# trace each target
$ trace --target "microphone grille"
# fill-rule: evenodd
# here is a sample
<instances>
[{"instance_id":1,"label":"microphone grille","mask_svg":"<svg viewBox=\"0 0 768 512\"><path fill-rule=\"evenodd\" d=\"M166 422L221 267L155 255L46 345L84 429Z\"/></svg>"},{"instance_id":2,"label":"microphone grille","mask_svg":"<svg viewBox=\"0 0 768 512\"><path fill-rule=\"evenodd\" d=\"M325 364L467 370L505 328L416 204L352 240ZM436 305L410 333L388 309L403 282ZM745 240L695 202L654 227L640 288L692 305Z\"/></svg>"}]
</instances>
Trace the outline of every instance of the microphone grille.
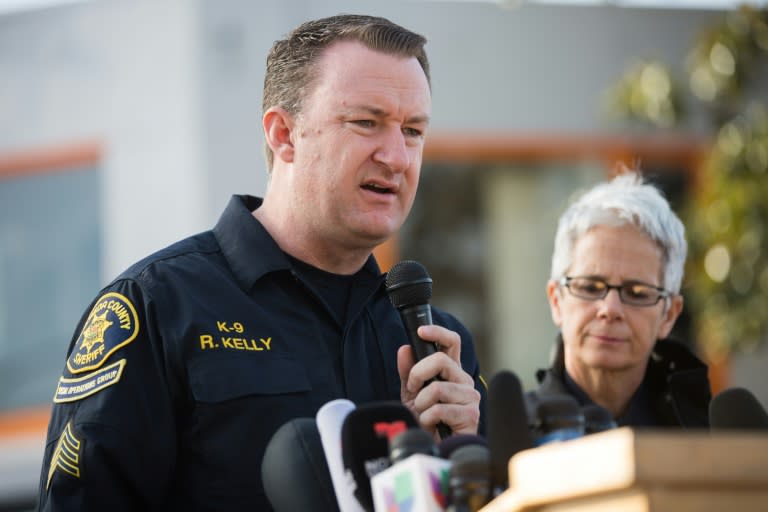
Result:
<instances>
[{"instance_id":1,"label":"microphone grille","mask_svg":"<svg viewBox=\"0 0 768 512\"><path fill-rule=\"evenodd\" d=\"M465 445L454 451L450 458L452 465L450 471L450 476L455 477L465 476L472 477L482 477L486 480L490 478L491 469L490 466L490 452L488 446L476 445Z\"/></svg>"},{"instance_id":2,"label":"microphone grille","mask_svg":"<svg viewBox=\"0 0 768 512\"><path fill-rule=\"evenodd\" d=\"M386 281L386 290L393 305L398 309L413 305L428 303L432 295L432 280L425 267L418 262L413 260L404 260L394 265L387 274Z\"/></svg>"}]
</instances>

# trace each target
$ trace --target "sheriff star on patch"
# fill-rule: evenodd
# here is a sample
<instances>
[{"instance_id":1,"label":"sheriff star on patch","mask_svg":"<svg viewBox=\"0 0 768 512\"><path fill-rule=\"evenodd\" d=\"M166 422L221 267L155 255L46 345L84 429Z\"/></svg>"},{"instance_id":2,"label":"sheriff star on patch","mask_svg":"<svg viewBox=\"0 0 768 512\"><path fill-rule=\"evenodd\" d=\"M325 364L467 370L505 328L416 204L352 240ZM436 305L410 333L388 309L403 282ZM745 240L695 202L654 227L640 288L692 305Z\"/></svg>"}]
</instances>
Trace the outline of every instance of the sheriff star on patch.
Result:
<instances>
[{"instance_id":1,"label":"sheriff star on patch","mask_svg":"<svg viewBox=\"0 0 768 512\"><path fill-rule=\"evenodd\" d=\"M132 303L124 296L118 293L110 292L100 297L91 311L73 350L67 361L67 368L73 375L98 369L102 366L110 355L135 339L139 331L139 325L137 313Z\"/></svg>"}]
</instances>

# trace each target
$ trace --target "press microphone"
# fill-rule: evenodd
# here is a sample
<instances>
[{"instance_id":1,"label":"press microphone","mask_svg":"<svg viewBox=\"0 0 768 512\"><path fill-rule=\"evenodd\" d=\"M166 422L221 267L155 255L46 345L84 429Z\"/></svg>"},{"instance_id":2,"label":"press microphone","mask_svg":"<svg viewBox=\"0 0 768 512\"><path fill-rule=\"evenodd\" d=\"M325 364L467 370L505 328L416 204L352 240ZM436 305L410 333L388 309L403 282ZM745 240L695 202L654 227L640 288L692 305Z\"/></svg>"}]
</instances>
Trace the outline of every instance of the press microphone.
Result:
<instances>
[{"instance_id":1,"label":"press microphone","mask_svg":"<svg viewBox=\"0 0 768 512\"><path fill-rule=\"evenodd\" d=\"M440 458L449 459L455 450L470 445L488 446L488 442L486 438L482 436L474 434L454 434L442 441L437 446Z\"/></svg>"},{"instance_id":2,"label":"press microphone","mask_svg":"<svg viewBox=\"0 0 768 512\"><path fill-rule=\"evenodd\" d=\"M436 457L440 454L431 435L423 429L417 427L407 429L391 438L389 451L390 463L394 465L403 460L413 455L418 454L427 455Z\"/></svg>"},{"instance_id":3,"label":"press microphone","mask_svg":"<svg viewBox=\"0 0 768 512\"><path fill-rule=\"evenodd\" d=\"M406 329L416 362L438 351L437 344L421 339L416 332L420 326L432 324L432 314L429 302L432 296L432 280L424 266L414 260L403 260L394 265L387 274L386 281L386 290L393 305L399 312L403 323ZM440 438L444 439L451 435L450 429L443 423L438 423L437 428Z\"/></svg>"},{"instance_id":4,"label":"press microphone","mask_svg":"<svg viewBox=\"0 0 768 512\"><path fill-rule=\"evenodd\" d=\"M565 394L543 396L537 407L534 427L535 433L534 445L539 446L552 442L568 440L583 436L585 431L585 419L575 398Z\"/></svg>"},{"instance_id":5,"label":"press microphone","mask_svg":"<svg viewBox=\"0 0 768 512\"><path fill-rule=\"evenodd\" d=\"M390 441L390 460L392 465L372 477L371 482L375 512L383 512L412 510L422 512L442 512L448 502L448 476L451 462L437 456L438 449L431 434L418 427L414 427L395 435Z\"/></svg>"},{"instance_id":6,"label":"press microphone","mask_svg":"<svg viewBox=\"0 0 768 512\"><path fill-rule=\"evenodd\" d=\"M509 486L509 477L508 466L510 458L518 452L533 447L533 440L529 426L522 385L518 377L511 371L504 370L494 375L489 382L488 393L488 445L490 453L491 482L494 494L504 490Z\"/></svg>"},{"instance_id":7,"label":"press microphone","mask_svg":"<svg viewBox=\"0 0 768 512\"><path fill-rule=\"evenodd\" d=\"M754 395L748 389L737 387L724 390L713 398L709 405L709 417L711 429L731 429L764 431L768 430L768 414Z\"/></svg>"},{"instance_id":8,"label":"press microphone","mask_svg":"<svg viewBox=\"0 0 768 512\"><path fill-rule=\"evenodd\" d=\"M326 462L320 437L315 420L311 418L296 418L282 425L273 435L266 448L261 468L261 475L266 495L276 512L292 512L298 510L313 510L334 512L339 510L334 493L333 486Z\"/></svg>"},{"instance_id":9,"label":"press microphone","mask_svg":"<svg viewBox=\"0 0 768 512\"><path fill-rule=\"evenodd\" d=\"M446 512L477 512L491 500L491 486L490 453L488 447L476 444L471 444L460 447L450 456L451 467L449 473L449 506Z\"/></svg>"},{"instance_id":10,"label":"press microphone","mask_svg":"<svg viewBox=\"0 0 768 512\"><path fill-rule=\"evenodd\" d=\"M581 412L584 418L584 435L592 434L616 428L618 427L610 412L600 405L592 403L586 405L581 408Z\"/></svg>"},{"instance_id":11,"label":"press microphone","mask_svg":"<svg viewBox=\"0 0 768 512\"><path fill-rule=\"evenodd\" d=\"M389 451L390 441L395 435L410 428L418 427L418 423L411 412L402 403L394 401L383 401L362 404L347 414L341 429L341 447L345 476L353 488L353 494L361 506L368 511L373 511L373 502L370 479L376 474L390 466L390 455Z\"/></svg>"},{"instance_id":12,"label":"press microphone","mask_svg":"<svg viewBox=\"0 0 768 512\"><path fill-rule=\"evenodd\" d=\"M316 415L317 426L336 497L337 503L341 512L363 512L363 508L354 496L354 489L346 477L342 455L342 426L349 413L355 409L354 403L347 399L337 399L326 403L318 411Z\"/></svg>"}]
</instances>

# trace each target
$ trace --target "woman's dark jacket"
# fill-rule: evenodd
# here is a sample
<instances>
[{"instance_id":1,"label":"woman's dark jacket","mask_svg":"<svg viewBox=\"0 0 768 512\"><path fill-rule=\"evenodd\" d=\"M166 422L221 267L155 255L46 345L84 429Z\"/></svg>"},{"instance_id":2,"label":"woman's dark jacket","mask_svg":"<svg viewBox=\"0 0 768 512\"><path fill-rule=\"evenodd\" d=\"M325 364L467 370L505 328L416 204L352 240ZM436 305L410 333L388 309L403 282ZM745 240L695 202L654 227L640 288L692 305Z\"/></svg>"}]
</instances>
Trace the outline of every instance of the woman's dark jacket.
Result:
<instances>
[{"instance_id":1,"label":"woman's dark jacket","mask_svg":"<svg viewBox=\"0 0 768 512\"><path fill-rule=\"evenodd\" d=\"M657 341L650 358L642 384L650 399L650 405L659 427L704 428L709 426L708 410L711 394L706 365L700 360L683 344L672 340L667 339ZM534 419L537 405L543 397L559 394L569 394L578 399L565 383L564 348L562 339L559 335L552 365L549 369L538 369L536 376L539 383L538 389L526 392L526 402L529 418Z\"/></svg>"}]
</instances>

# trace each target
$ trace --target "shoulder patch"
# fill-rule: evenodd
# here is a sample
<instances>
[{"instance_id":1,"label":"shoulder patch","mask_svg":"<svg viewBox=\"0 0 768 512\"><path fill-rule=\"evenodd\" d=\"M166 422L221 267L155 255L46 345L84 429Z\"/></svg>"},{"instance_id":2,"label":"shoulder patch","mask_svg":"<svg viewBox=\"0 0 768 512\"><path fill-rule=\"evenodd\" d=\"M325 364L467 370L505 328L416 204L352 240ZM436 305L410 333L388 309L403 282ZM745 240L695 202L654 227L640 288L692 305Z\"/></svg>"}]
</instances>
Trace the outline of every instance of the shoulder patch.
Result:
<instances>
[{"instance_id":1,"label":"shoulder patch","mask_svg":"<svg viewBox=\"0 0 768 512\"><path fill-rule=\"evenodd\" d=\"M126 363L126 359L122 359L101 369L81 377L77 378L70 378L60 377L53 401L57 403L72 402L86 397L96 393L101 390L118 382L122 375L123 369Z\"/></svg>"},{"instance_id":2,"label":"shoulder patch","mask_svg":"<svg viewBox=\"0 0 768 512\"><path fill-rule=\"evenodd\" d=\"M120 348L128 344L135 339L139 331L139 325L137 313L132 303L124 296L118 293L110 292L101 297L90 312L73 350L67 361L67 368L72 374L76 374L97 369L102 366L109 356Z\"/></svg>"}]
</instances>

